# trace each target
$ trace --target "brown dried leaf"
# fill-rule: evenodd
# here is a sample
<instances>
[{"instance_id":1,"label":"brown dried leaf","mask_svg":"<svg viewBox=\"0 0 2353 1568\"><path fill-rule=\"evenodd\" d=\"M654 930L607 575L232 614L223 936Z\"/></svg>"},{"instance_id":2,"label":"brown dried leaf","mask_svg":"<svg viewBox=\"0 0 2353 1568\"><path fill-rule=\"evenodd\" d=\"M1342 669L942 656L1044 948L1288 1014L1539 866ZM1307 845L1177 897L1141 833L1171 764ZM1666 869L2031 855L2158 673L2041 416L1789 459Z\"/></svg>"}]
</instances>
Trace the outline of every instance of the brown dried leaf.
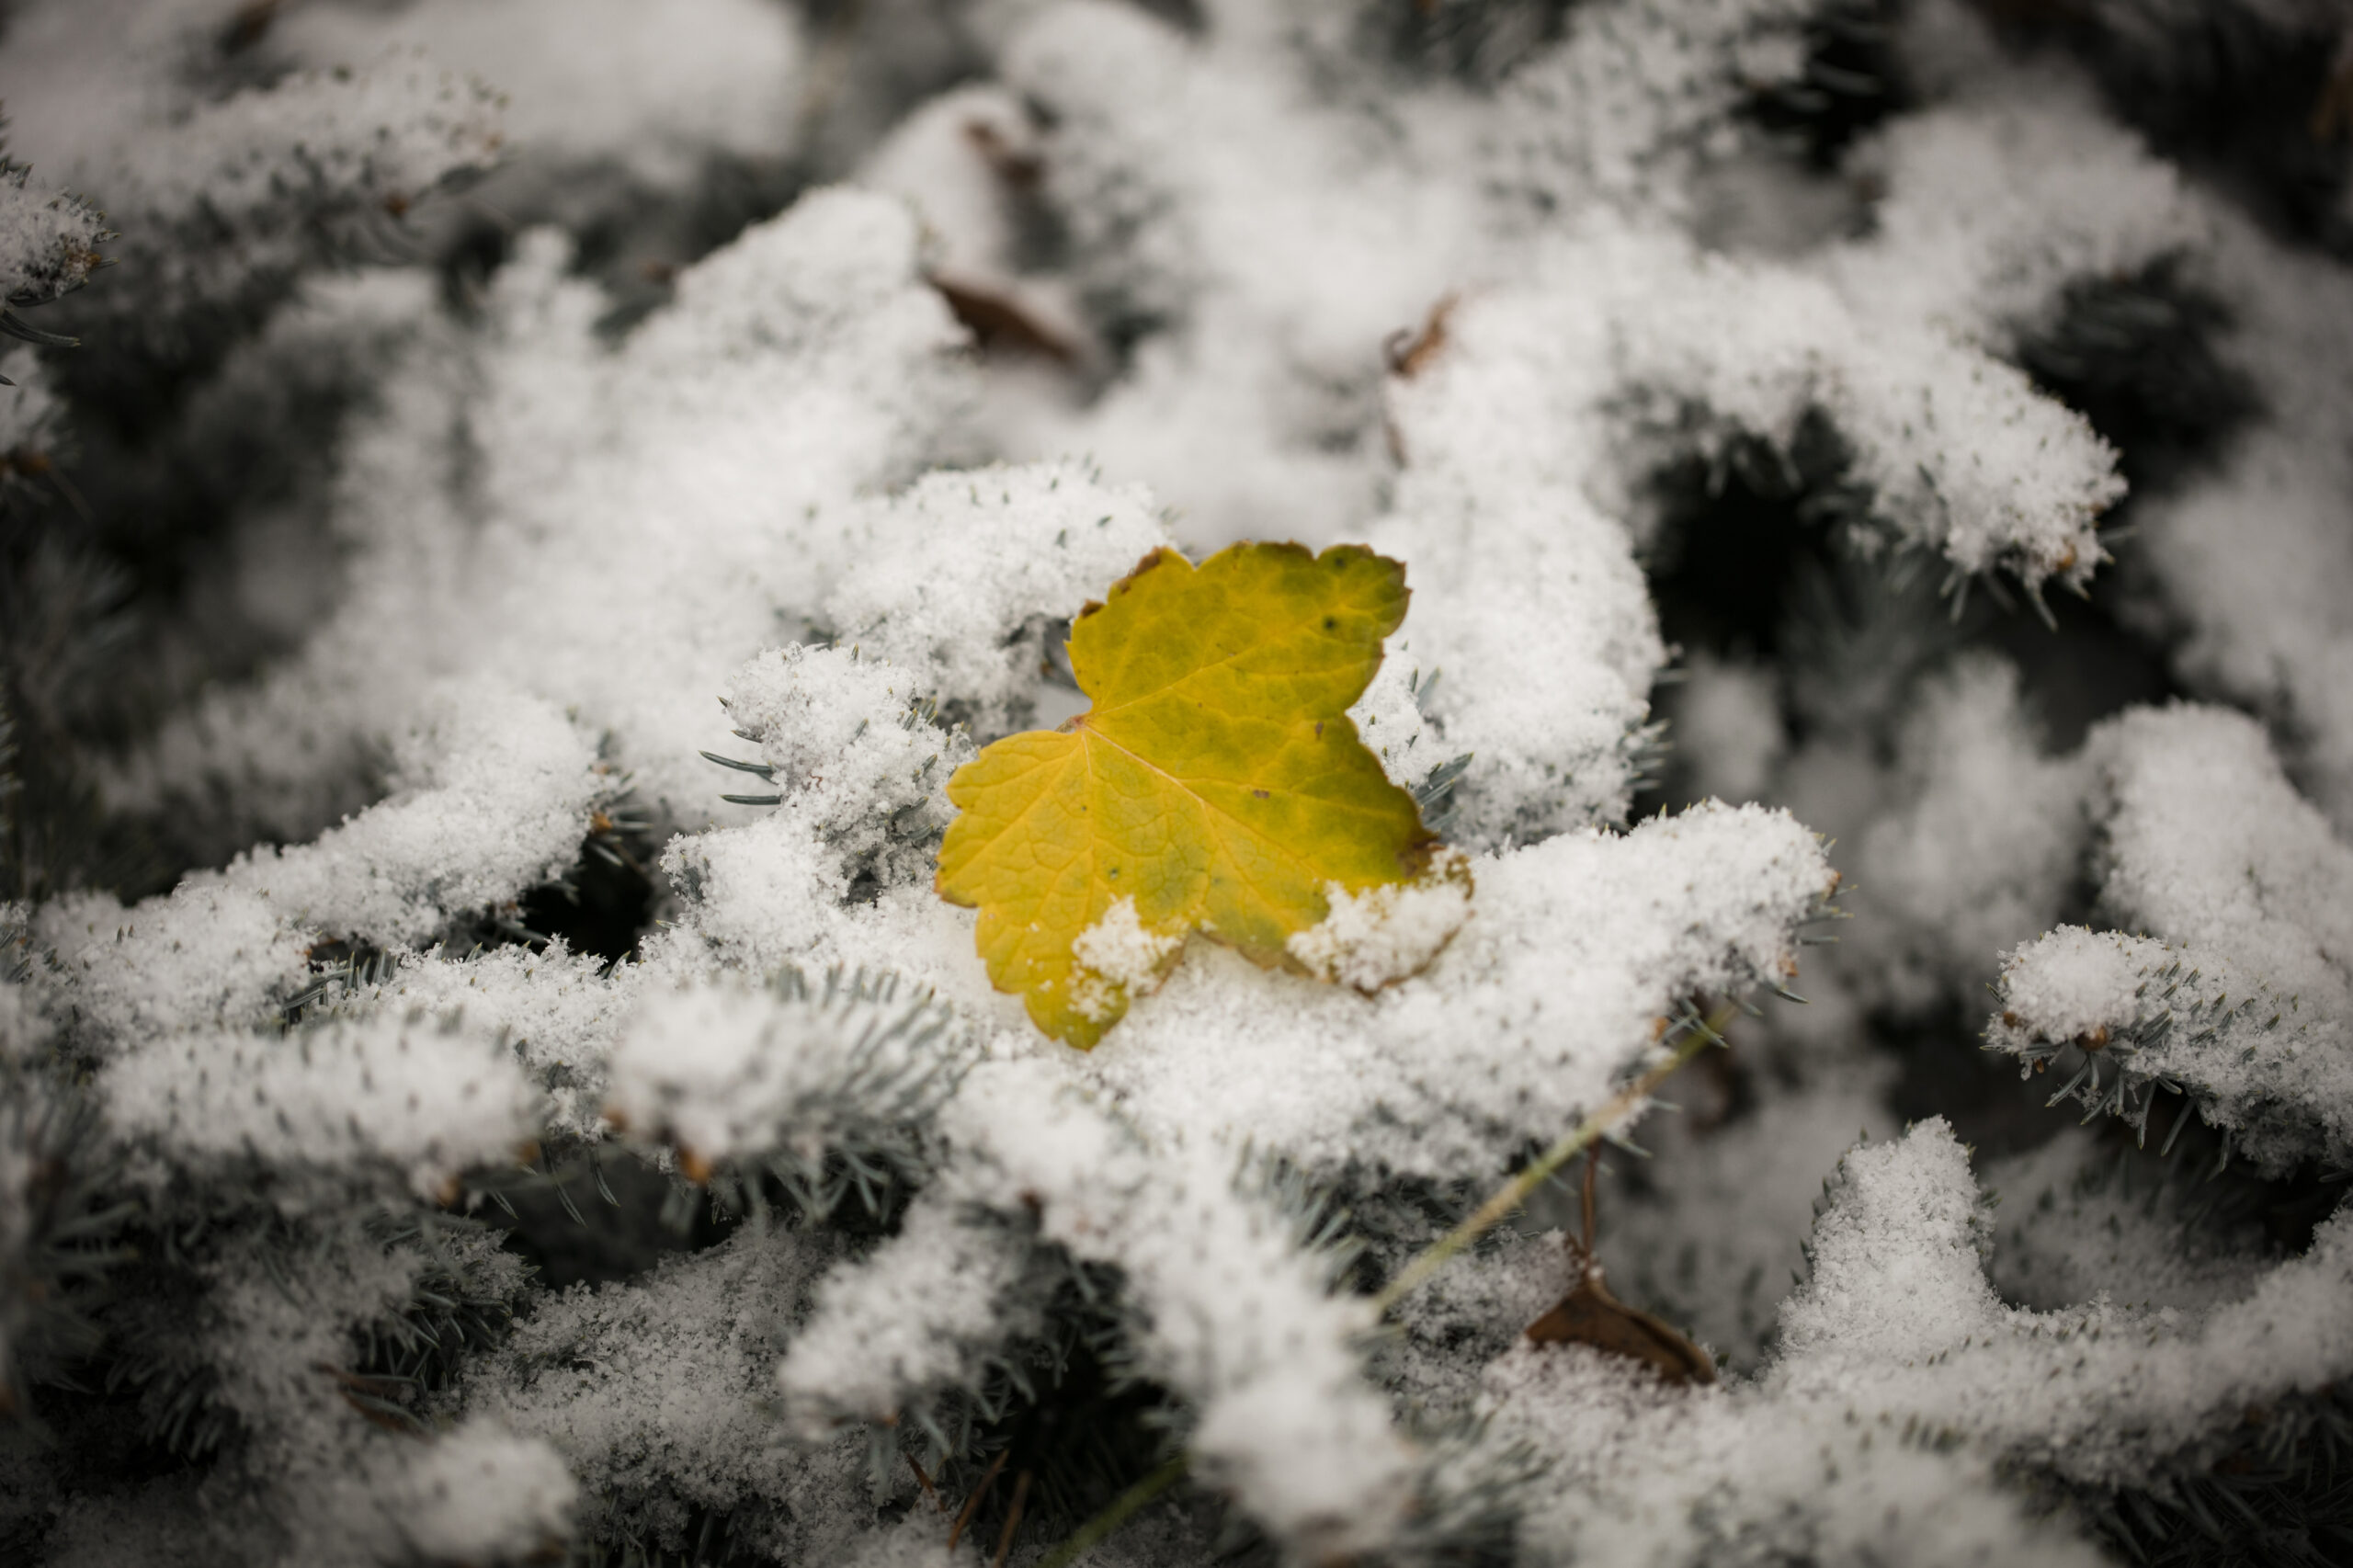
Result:
<instances>
[{"instance_id":1,"label":"brown dried leaf","mask_svg":"<svg viewBox=\"0 0 2353 1568\"><path fill-rule=\"evenodd\" d=\"M1711 1384L1716 1381L1715 1367L1707 1351L1654 1316L1620 1301L1608 1291L1598 1266L1587 1266L1577 1284L1553 1307L1527 1329L1527 1337L1538 1344L1580 1343L1647 1362L1668 1382Z\"/></svg>"}]
</instances>

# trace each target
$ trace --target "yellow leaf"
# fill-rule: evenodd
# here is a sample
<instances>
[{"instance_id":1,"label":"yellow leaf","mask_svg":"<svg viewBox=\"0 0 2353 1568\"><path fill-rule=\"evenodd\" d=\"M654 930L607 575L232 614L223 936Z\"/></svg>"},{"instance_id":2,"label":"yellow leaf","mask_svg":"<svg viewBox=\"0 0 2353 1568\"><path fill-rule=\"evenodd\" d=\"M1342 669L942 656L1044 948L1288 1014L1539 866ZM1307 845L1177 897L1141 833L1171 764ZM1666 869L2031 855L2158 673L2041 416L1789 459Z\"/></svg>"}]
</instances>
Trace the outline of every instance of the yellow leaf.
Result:
<instances>
[{"instance_id":1,"label":"yellow leaf","mask_svg":"<svg viewBox=\"0 0 2353 1568\"><path fill-rule=\"evenodd\" d=\"M1199 929L1261 964L1367 983L1368 971L1335 960L1335 942L1404 955L1414 969L1427 962L1460 919L1469 878L1423 825L1412 795L1390 782L1346 714L1380 667L1382 640L1403 621L1408 597L1402 564L1352 545L1314 554L1294 544L1236 544L1196 568L1173 551L1156 551L1075 620L1068 647L1075 676L1096 705L1055 732L1029 732L996 742L955 773L947 793L961 812L943 842L936 888L948 901L979 909L975 942L997 989L1021 994L1042 1031L1087 1049L1176 964L1186 935ZM1416 919L1420 938L1367 946L1349 934L1396 900L1357 898L1374 890L1439 888L1449 908ZM1318 932L1337 900L1355 922Z\"/></svg>"}]
</instances>

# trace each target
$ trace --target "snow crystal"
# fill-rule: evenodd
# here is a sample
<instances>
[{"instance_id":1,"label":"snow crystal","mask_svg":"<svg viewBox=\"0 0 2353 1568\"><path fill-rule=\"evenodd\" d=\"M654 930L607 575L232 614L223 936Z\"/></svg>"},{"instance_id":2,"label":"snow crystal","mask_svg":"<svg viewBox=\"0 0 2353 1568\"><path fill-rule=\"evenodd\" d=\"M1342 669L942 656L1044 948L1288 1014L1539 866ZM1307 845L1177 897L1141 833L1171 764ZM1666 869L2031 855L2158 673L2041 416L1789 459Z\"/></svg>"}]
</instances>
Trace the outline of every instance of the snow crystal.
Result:
<instances>
[{"instance_id":1,"label":"snow crystal","mask_svg":"<svg viewBox=\"0 0 2353 1568\"><path fill-rule=\"evenodd\" d=\"M105 894L75 894L40 906L31 926L32 944L56 966L36 982L58 986L86 1028L88 1041L112 1051L185 1029L213 1026L243 1030L259 1026L304 974L311 938L258 892L198 879L165 897L148 900L128 910Z\"/></svg>"},{"instance_id":2,"label":"snow crystal","mask_svg":"<svg viewBox=\"0 0 2353 1568\"><path fill-rule=\"evenodd\" d=\"M1550 1141L1602 1101L1692 994L1735 993L1795 972L1793 932L1834 881L1815 840L1787 816L1757 808L1705 807L1642 824L1630 834L1570 834L1530 847L1472 858L1472 917L1423 973L1370 996L1256 969L1214 948L1199 951L1085 1064L1142 1127L1167 1137L1242 1137L1313 1168L1363 1163L1392 1171L1483 1176L1493 1170L1495 1137Z\"/></svg>"}]
</instances>

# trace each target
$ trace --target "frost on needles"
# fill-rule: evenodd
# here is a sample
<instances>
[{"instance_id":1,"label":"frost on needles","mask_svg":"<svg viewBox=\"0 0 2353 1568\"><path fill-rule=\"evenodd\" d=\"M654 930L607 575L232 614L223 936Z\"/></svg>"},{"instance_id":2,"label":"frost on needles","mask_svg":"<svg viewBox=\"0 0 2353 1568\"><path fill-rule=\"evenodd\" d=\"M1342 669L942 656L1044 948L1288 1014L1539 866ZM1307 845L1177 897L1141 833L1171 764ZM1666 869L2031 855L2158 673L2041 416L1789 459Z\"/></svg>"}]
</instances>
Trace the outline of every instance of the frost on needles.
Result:
<instances>
[{"instance_id":1,"label":"frost on needles","mask_svg":"<svg viewBox=\"0 0 2353 1568\"><path fill-rule=\"evenodd\" d=\"M2353 1548L2332 1454L2353 1437L2353 113L2342 9L2319 0L2142 0L2043 11L1942 0L1002 0L847 7L779 0L27 0L0 41L0 1559L48 1564L1040 1563L1094 1520L1097 1563L2329 1562ZM975 958L973 915L935 893L951 776L992 744L1079 713L1071 623L1155 551L1202 560L1239 540L1361 544L1403 565L1411 605L1347 720L1463 875L1409 893L1339 889L1267 969L1113 907L1075 939L1131 1008L1091 1053L1044 1038ZM1598 1346L1526 1338L1587 1263L1724 1369L1694 1388ZM1390 1287L1517 1170L1607 1108L1586 1244L1575 1165L1408 1291Z\"/></svg>"}]
</instances>

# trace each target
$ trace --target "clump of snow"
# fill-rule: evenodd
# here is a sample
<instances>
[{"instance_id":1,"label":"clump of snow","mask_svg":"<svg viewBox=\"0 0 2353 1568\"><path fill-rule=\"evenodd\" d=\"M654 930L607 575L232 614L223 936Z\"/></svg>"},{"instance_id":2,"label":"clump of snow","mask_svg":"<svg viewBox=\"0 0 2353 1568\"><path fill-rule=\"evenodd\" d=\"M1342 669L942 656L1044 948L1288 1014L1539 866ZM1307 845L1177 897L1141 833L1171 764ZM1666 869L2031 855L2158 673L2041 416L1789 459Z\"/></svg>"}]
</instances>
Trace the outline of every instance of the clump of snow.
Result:
<instances>
[{"instance_id":1,"label":"clump of snow","mask_svg":"<svg viewBox=\"0 0 2353 1568\"><path fill-rule=\"evenodd\" d=\"M1984 1185L1998 1202L1995 1244L1988 1275L2006 1301L2045 1312L2105 1293L2129 1306L2167 1308L2196 1315L2245 1297L2271 1261L2268 1250L2216 1226L2195 1222L2198 1172L2166 1179L2121 1163L2092 1131L2069 1127L2040 1147L1985 1165Z\"/></svg>"},{"instance_id":2,"label":"clump of snow","mask_svg":"<svg viewBox=\"0 0 2353 1568\"><path fill-rule=\"evenodd\" d=\"M1359 699L1347 711L1360 742L1379 758L1389 781L1409 790L1420 784L1447 761L1420 709L1420 689L1426 677L1412 652L1409 639L1402 632L1392 634L1384 644L1382 662Z\"/></svg>"},{"instance_id":3,"label":"clump of snow","mask_svg":"<svg viewBox=\"0 0 2353 1568\"><path fill-rule=\"evenodd\" d=\"M1583 6L1570 18L1562 40L1513 73L1502 89L1493 174L1515 197L1540 210L1582 206L1596 199L1616 205L1664 203L1672 213L1689 201L1688 183L1700 167L1739 146L1732 111L1752 92L1803 78L1803 0L1731 4L1702 0L1663 6L1631 0Z\"/></svg>"},{"instance_id":4,"label":"clump of snow","mask_svg":"<svg viewBox=\"0 0 2353 1568\"><path fill-rule=\"evenodd\" d=\"M543 1440L519 1438L484 1422L470 1422L439 1436L413 1456L388 1510L399 1524L412 1550L429 1560L457 1562L499 1561L529 1557L567 1538L579 1487L560 1455Z\"/></svg>"},{"instance_id":5,"label":"clump of snow","mask_svg":"<svg viewBox=\"0 0 2353 1568\"><path fill-rule=\"evenodd\" d=\"M290 11L273 29L272 43L304 63L326 66L363 63L394 48L415 49L491 85L506 101L506 131L517 155L551 162L611 160L650 186L684 186L711 153L775 157L788 153L796 137L807 52L795 14L755 0L674 0L659 8L614 0L422 0L394 8L312 4Z\"/></svg>"},{"instance_id":6,"label":"clump of snow","mask_svg":"<svg viewBox=\"0 0 2353 1568\"><path fill-rule=\"evenodd\" d=\"M1037 1292L1024 1286L1033 1244L1021 1230L1005 1221L926 1196L911 1204L896 1234L853 1266L836 1268L817 1288L808 1322L794 1337L777 1374L788 1417L805 1440L820 1440L853 1421L894 1424L904 1409L941 1390L977 1386L990 1357L1008 1340L1039 1333L1045 1324Z\"/></svg>"},{"instance_id":7,"label":"clump of snow","mask_svg":"<svg viewBox=\"0 0 2353 1568\"><path fill-rule=\"evenodd\" d=\"M1666 1385L1640 1365L1582 1346L1521 1346L1489 1366L1481 1406L1487 1445L1528 1444L1549 1467L1523 1524L1522 1545L1553 1557L1613 1558L1639 1549L1649 1561L1698 1563L1768 1540L1778 1551L1820 1558L1876 1554L1956 1564L1998 1559L2091 1563L2102 1560L2057 1519L2037 1523L1995 1479L2004 1465L2032 1462L2089 1485L2147 1480L2218 1418L2325 1381L2353 1353L2353 1321L2344 1287L2352 1255L2345 1215L2325 1224L2307 1256L2276 1265L2245 1297L2200 1310L2121 1307L2104 1296L2042 1313L2004 1304L1986 1280L1985 1257L1995 1231L1961 1146L1938 1118L1890 1142L1860 1145L1844 1158L1812 1242L1813 1276L1782 1309L1779 1352L1757 1381L1693 1389Z\"/></svg>"},{"instance_id":8,"label":"clump of snow","mask_svg":"<svg viewBox=\"0 0 2353 1568\"><path fill-rule=\"evenodd\" d=\"M445 680L518 688L573 714L582 731L600 738L654 814L697 825L748 814L716 799L731 790L697 754L733 744L714 700L733 670L816 609L847 562L854 493L904 479L961 395L950 354L962 338L943 303L915 278L916 233L904 210L881 197L819 189L682 274L674 301L614 347L596 335L602 296L565 273L569 247L553 233L528 233L493 284L479 333L460 344L432 319L355 432L335 528L354 541L345 597L296 654L250 685L209 692L155 745L161 766L133 770L125 806L199 792L212 778L241 780L257 756L301 778L345 767L370 733L403 731ZM415 655L388 667L381 650L397 642Z\"/></svg>"},{"instance_id":9,"label":"clump of snow","mask_svg":"<svg viewBox=\"0 0 2353 1568\"><path fill-rule=\"evenodd\" d=\"M2046 757L2020 700L2017 667L1988 655L1958 660L1917 688L1899 733L1890 810L1869 824L1855 846L1851 869L1873 917L1845 935L1849 971L1869 971L1870 983L1887 1004L1915 1011L1933 1006L1989 970L1998 956L2052 925L2076 880L2086 832L2081 804L2085 782L2079 759Z\"/></svg>"},{"instance_id":10,"label":"clump of snow","mask_svg":"<svg viewBox=\"0 0 2353 1568\"><path fill-rule=\"evenodd\" d=\"M2082 84L2056 74L1990 89L1897 120L1847 160L1848 173L1882 191L1873 204L1870 239L1834 253L1831 263L1852 296L1876 301L1889 314L1946 321L1973 338L2004 348L2049 320L2071 280L2125 277L2162 257L2201 247L2212 239L2212 222L2173 165L2151 156L2136 137L2101 118Z\"/></svg>"},{"instance_id":11,"label":"clump of snow","mask_svg":"<svg viewBox=\"0 0 2353 1568\"><path fill-rule=\"evenodd\" d=\"M197 878L170 894L126 909L108 894L81 894L52 901L36 912L30 933L33 947L50 957L35 983L54 986L85 1026L85 1044L109 1052L182 1030L215 1026L236 1031L256 1028L303 973L311 938L258 892Z\"/></svg>"},{"instance_id":12,"label":"clump of snow","mask_svg":"<svg viewBox=\"0 0 2353 1568\"><path fill-rule=\"evenodd\" d=\"M779 811L828 849L844 878L866 874L898 882L929 874L930 846L953 816L944 796L947 780L975 751L961 727L942 728L924 697L921 674L841 646L816 648L794 644L761 654L737 672L722 701L740 737L757 744L759 771L734 776L735 791L756 798L771 790L782 797Z\"/></svg>"},{"instance_id":13,"label":"clump of snow","mask_svg":"<svg viewBox=\"0 0 2353 1568\"><path fill-rule=\"evenodd\" d=\"M1384 1539L1408 1505L1412 1451L1392 1429L1385 1403L1365 1380L1353 1342L1372 1325L1362 1299L1330 1295L1316 1262L1299 1252L1278 1213L1235 1191L1230 1153L1208 1144L1154 1156L1127 1131L1077 1096L1046 1062L984 1063L943 1112L942 1131L958 1153L945 1194L1036 1213L1039 1234L1081 1257L1117 1266L1142 1319L1139 1334L1146 1370L1180 1392L1199 1415L1188 1443L1194 1468L1207 1483L1230 1493L1275 1537L1303 1554L1325 1556Z\"/></svg>"},{"instance_id":14,"label":"clump of snow","mask_svg":"<svg viewBox=\"0 0 2353 1568\"><path fill-rule=\"evenodd\" d=\"M1169 539L1148 494L1139 485L1111 486L1080 465L1064 462L933 473L868 512L852 528L854 562L826 601L824 613L837 640L897 664L918 690L968 713L974 727L992 735L1024 716L1039 678L1044 627L1071 619Z\"/></svg>"},{"instance_id":15,"label":"clump of snow","mask_svg":"<svg viewBox=\"0 0 2353 1568\"><path fill-rule=\"evenodd\" d=\"M2340 1165L2353 1158L2353 1068L2347 1068L2347 1029L2353 1016L2353 908L2342 891L2353 882L2353 851L2283 777L2259 725L2234 711L2179 705L2131 710L2099 726L2086 745L2097 778L2092 809L2099 829L2100 914L2122 929L2101 934L2065 926L2016 950L2005 965L1990 1044L2064 1074L2060 1089L2145 1125L2159 1084L2188 1090L2200 1117L2230 1133L2234 1147L2274 1172L2314 1156Z\"/></svg>"},{"instance_id":16,"label":"clump of snow","mask_svg":"<svg viewBox=\"0 0 2353 1568\"><path fill-rule=\"evenodd\" d=\"M1410 882L1380 885L1355 894L1335 882L1324 889L1330 911L1321 922L1288 938L1285 951L1319 979L1342 983L1369 994L1425 970L1471 916L1472 897L1468 859L1457 851L1440 850L1425 875Z\"/></svg>"},{"instance_id":17,"label":"clump of snow","mask_svg":"<svg viewBox=\"0 0 2353 1568\"><path fill-rule=\"evenodd\" d=\"M389 1166L422 1196L438 1196L462 1167L508 1158L536 1131L536 1094L502 1039L461 1019L391 1012L275 1034L209 1029L153 1040L125 1051L105 1070L108 1120L117 1133L151 1155L156 1176L211 1175L238 1165L337 1173Z\"/></svg>"},{"instance_id":18,"label":"clump of snow","mask_svg":"<svg viewBox=\"0 0 2353 1568\"><path fill-rule=\"evenodd\" d=\"M1701 651L1689 657L1678 687L1668 694L1670 742L1694 799L1716 798L1735 804L1760 798L1789 746L1771 673L1749 662L1722 659Z\"/></svg>"},{"instance_id":19,"label":"clump of snow","mask_svg":"<svg viewBox=\"0 0 2353 1568\"><path fill-rule=\"evenodd\" d=\"M2168 964L2171 951L2160 941L2114 931L2096 932L2081 926L2062 926L2021 947L2008 957L2002 970L2003 1033L1990 1037L1999 1044L2018 1037L2012 1032L2031 1028L2027 1038L2105 1044L2110 1037L2131 1032L2139 1018L2148 974Z\"/></svg>"},{"instance_id":20,"label":"clump of snow","mask_svg":"<svg viewBox=\"0 0 2353 1568\"><path fill-rule=\"evenodd\" d=\"M1951 1330L1985 1324L2002 1311L1983 1269L1994 1238L1991 1214L1971 1175L1968 1153L1939 1117L1915 1127L1901 1141L1858 1146L1842 1158L1832 1202L1814 1225L1808 1253L1814 1278L1783 1305L1779 1324L1782 1357L1795 1363L1830 1360L1898 1362L1951 1341Z\"/></svg>"},{"instance_id":21,"label":"clump of snow","mask_svg":"<svg viewBox=\"0 0 2353 1568\"><path fill-rule=\"evenodd\" d=\"M1083 1015L1097 1020L1115 1016L1121 998L1145 995L1157 989L1186 941L1182 932L1154 932L1142 926L1131 896L1115 900L1099 919L1073 940L1072 951L1079 970L1072 983L1073 1004Z\"/></svg>"},{"instance_id":22,"label":"clump of snow","mask_svg":"<svg viewBox=\"0 0 2353 1568\"><path fill-rule=\"evenodd\" d=\"M2196 1314L2167 1307L2135 1310L2101 1296L2045 1313L2004 1305L1984 1278L1984 1256L1995 1236L1961 1148L1940 1119L1931 1119L1898 1141L1851 1152L1813 1241L1814 1276L1783 1311L1784 1358L1766 1378L1768 1392L1848 1407L1866 1419L1914 1416L1995 1453L2047 1466L2079 1480L2109 1484L2146 1475L2209 1426L2218 1414L2320 1386L2353 1362L2352 1214L2341 1213L2321 1226L2309 1251L2262 1274L2246 1295Z\"/></svg>"},{"instance_id":23,"label":"clump of snow","mask_svg":"<svg viewBox=\"0 0 2353 1568\"><path fill-rule=\"evenodd\" d=\"M638 965L612 963L573 952L560 937L538 949L513 945L453 958L445 948L421 954L398 954L388 971L323 997L313 1016L421 1009L433 1017L461 1016L469 1024L503 1037L544 1096L540 1115L546 1133L587 1141L601 1136L608 1094L605 1062L645 974Z\"/></svg>"},{"instance_id":24,"label":"clump of snow","mask_svg":"<svg viewBox=\"0 0 2353 1568\"><path fill-rule=\"evenodd\" d=\"M517 693L478 689L464 699L450 687L438 693L418 725L401 738L394 795L307 845L255 850L222 873L228 886L267 897L288 921L345 936L413 944L460 913L504 902L558 873L577 857L592 807L608 787L596 769L596 745L550 703Z\"/></svg>"},{"instance_id":25,"label":"clump of snow","mask_svg":"<svg viewBox=\"0 0 2353 1568\"><path fill-rule=\"evenodd\" d=\"M501 142L500 117L491 91L407 51L358 62L358 68L297 72L274 84L190 108L166 132L124 136L156 111L151 102L129 124L112 127L113 145L70 165L73 179L90 189L121 235L112 248L123 266L138 267L140 288L91 291L76 301L76 309L99 314L108 334L159 330L162 322L208 308L234 307L278 291L298 271L332 253L323 244L337 229L399 215L454 177L490 166ZM226 232L239 237L233 248L206 244L205 238Z\"/></svg>"},{"instance_id":26,"label":"clump of snow","mask_svg":"<svg viewBox=\"0 0 2353 1568\"><path fill-rule=\"evenodd\" d=\"M735 980L646 994L622 1029L608 1063L612 1113L624 1124L665 1137L706 1162L787 1148L812 1164L834 1142L870 1123L892 1128L918 1119L949 1091L969 1060L973 1044L951 1015L917 994L902 999L833 977L813 993L796 972L787 971L771 986L758 986Z\"/></svg>"},{"instance_id":27,"label":"clump of snow","mask_svg":"<svg viewBox=\"0 0 2353 1568\"><path fill-rule=\"evenodd\" d=\"M98 247L108 236L101 215L84 200L31 182L29 167L15 165L0 156L0 303L20 307L37 306L76 290L85 282L100 259Z\"/></svg>"}]
</instances>

